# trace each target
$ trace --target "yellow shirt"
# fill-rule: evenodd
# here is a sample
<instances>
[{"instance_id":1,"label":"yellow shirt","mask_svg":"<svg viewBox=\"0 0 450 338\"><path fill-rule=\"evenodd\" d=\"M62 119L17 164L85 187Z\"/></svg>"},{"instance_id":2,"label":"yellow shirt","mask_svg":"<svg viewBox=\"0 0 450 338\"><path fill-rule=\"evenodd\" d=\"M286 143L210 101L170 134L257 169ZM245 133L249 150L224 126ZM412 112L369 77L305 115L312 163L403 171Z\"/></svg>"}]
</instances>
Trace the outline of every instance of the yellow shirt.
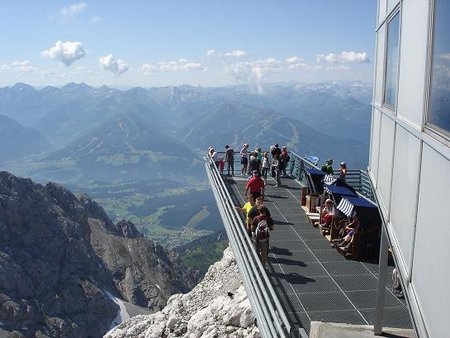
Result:
<instances>
[{"instance_id":1,"label":"yellow shirt","mask_svg":"<svg viewBox=\"0 0 450 338\"><path fill-rule=\"evenodd\" d=\"M243 207L244 211L245 209L246 217L246 223L247 225L249 221L248 216L250 209L253 207L250 202L246 202Z\"/></svg>"}]
</instances>

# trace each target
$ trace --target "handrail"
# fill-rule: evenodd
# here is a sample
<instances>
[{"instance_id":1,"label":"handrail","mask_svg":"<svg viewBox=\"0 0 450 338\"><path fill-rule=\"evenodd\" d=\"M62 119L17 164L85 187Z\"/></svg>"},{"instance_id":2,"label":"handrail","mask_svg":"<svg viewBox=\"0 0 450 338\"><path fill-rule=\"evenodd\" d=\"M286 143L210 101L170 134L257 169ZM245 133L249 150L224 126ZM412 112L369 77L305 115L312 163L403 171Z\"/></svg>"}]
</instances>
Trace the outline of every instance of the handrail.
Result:
<instances>
[{"instance_id":1,"label":"handrail","mask_svg":"<svg viewBox=\"0 0 450 338\"><path fill-rule=\"evenodd\" d=\"M215 165L208 156L205 160L205 166L220 213L223 221L240 271L243 278L244 285L247 291L251 305L257 319L258 326L263 337L289 337L293 334L291 325L277 296L261 262L247 233L245 226L232 201L231 197L219 172ZM300 329L301 336L307 337L306 331Z\"/></svg>"}]
</instances>

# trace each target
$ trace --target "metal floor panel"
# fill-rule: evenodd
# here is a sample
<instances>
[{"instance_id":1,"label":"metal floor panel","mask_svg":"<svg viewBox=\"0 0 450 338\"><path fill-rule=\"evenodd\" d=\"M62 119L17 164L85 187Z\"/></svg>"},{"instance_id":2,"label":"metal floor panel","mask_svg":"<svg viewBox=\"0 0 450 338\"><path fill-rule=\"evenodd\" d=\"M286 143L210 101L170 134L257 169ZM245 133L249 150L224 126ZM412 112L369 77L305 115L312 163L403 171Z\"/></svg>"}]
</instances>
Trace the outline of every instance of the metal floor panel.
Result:
<instances>
[{"instance_id":1,"label":"metal floor panel","mask_svg":"<svg viewBox=\"0 0 450 338\"><path fill-rule=\"evenodd\" d=\"M323 263L324 268L333 276L338 275L342 276L343 275L347 276L354 275L368 275L372 273L366 269L360 262L354 261L343 261L341 262L331 262Z\"/></svg>"},{"instance_id":2,"label":"metal floor panel","mask_svg":"<svg viewBox=\"0 0 450 338\"><path fill-rule=\"evenodd\" d=\"M384 324L386 327L409 328L411 328L411 321L409 313L406 307L404 305L403 307L385 308L384 317ZM375 309L364 309L366 310L359 310L372 326L374 322L375 313Z\"/></svg>"},{"instance_id":3,"label":"metal floor panel","mask_svg":"<svg viewBox=\"0 0 450 338\"><path fill-rule=\"evenodd\" d=\"M371 308L376 308L376 298L377 290L365 290L363 291L350 291L346 292L347 296L358 309ZM401 301L389 292L386 292L385 299L385 307L396 307L404 305Z\"/></svg>"},{"instance_id":4,"label":"metal floor panel","mask_svg":"<svg viewBox=\"0 0 450 338\"><path fill-rule=\"evenodd\" d=\"M377 290L377 279L372 275L352 275L351 277L347 276L333 276L334 280L337 282L341 289L345 291L362 290Z\"/></svg>"},{"instance_id":5,"label":"metal floor panel","mask_svg":"<svg viewBox=\"0 0 450 338\"><path fill-rule=\"evenodd\" d=\"M356 310L352 304L342 292L320 292L318 293L305 293L298 296L307 312L314 311L322 311L345 310Z\"/></svg>"},{"instance_id":6,"label":"metal floor panel","mask_svg":"<svg viewBox=\"0 0 450 338\"><path fill-rule=\"evenodd\" d=\"M275 183L271 178L266 188L265 205L269 208L276 228L271 232L267 274L293 327L303 327L309 332L311 320L355 324L373 324L375 313L375 305L377 282L378 264L352 261L339 254L309 221L300 205L300 188L294 180L282 178L282 188L273 188ZM397 299L386 289L385 326L408 328L412 327L405 301ZM237 204L244 205L243 192L247 179L240 179L227 185L231 195ZM388 285L392 284L390 273L393 267L389 267L387 279Z\"/></svg>"}]
</instances>

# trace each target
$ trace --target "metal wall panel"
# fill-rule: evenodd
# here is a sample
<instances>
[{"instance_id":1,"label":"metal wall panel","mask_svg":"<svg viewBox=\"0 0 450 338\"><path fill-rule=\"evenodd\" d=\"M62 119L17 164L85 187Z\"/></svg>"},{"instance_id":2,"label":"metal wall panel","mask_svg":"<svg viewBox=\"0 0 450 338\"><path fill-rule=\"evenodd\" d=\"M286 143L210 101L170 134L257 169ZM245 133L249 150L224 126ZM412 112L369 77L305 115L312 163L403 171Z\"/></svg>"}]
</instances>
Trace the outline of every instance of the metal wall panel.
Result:
<instances>
[{"instance_id":1,"label":"metal wall panel","mask_svg":"<svg viewBox=\"0 0 450 338\"><path fill-rule=\"evenodd\" d=\"M399 257L403 264L402 268L405 277L409 272L411 265L415 226L417 203L417 183L419 170L420 156L420 140L397 125L395 145L395 153L393 174L391 204L391 222L399 246L401 250Z\"/></svg>"},{"instance_id":2,"label":"metal wall panel","mask_svg":"<svg viewBox=\"0 0 450 338\"><path fill-rule=\"evenodd\" d=\"M391 184L393 160L394 139L395 131L395 123L390 118L385 115L382 115L381 122L381 132L379 156L377 187L381 196L381 207L385 210L385 215L389 220L390 216L390 204Z\"/></svg>"},{"instance_id":3,"label":"metal wall panel","mask_svg":"<svg viewBox=\"0 0 450 338\"><path fill-rule=\"evenodd\" d=\"M424 86L425 82L427 51L428 29L428 3L421 1L420 5L412 6L404 5L402 9L401 26L401 40L400 59L399 82L399 88L404 88L398 94L397 115L406 120L417 129L421 129L422 125L424 104L425 92Z\"/></svg>"},{"instance_id":4,"label":"metal wall panel","mask_svg":"<svg viewBox=\"0 0 450 338\"><path fill-rule=\"evenodd\" d=\"M450 181L449 177L450 169L450 161L427 145L424 144L420 180L419 201L415 247L412 275L412 285L428 330L431 337L448 337L450 289L450 274L448 268L450 253L449 239L450 235L450 205L449 201Z\"/></svg>"}]
</instances>

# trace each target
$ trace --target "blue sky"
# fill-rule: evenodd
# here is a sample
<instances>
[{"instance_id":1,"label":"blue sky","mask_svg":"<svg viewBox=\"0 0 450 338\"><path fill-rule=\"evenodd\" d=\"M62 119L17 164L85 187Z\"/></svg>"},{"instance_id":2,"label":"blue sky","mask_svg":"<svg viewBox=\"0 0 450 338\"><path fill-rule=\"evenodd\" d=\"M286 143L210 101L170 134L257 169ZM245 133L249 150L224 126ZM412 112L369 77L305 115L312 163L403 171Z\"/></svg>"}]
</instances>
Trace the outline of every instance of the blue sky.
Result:
<instances>
[{"instance_id":1,"label":"blue sky","mask_svg":"<svg viewBox=\"0 0 450 338\"><path fill-rule=\"evenodd\" d=\"M84 82L90 85L133 86L149 87L186 84L208 86L218 86L243 83L285 82L290 81L309 82L349 80L372 81L376 9L376 0L264 0L219 0L75 1L0 0L0 87L22 82L37 86L65 84L69 82Z\"/></svg>"}]
</instances>

